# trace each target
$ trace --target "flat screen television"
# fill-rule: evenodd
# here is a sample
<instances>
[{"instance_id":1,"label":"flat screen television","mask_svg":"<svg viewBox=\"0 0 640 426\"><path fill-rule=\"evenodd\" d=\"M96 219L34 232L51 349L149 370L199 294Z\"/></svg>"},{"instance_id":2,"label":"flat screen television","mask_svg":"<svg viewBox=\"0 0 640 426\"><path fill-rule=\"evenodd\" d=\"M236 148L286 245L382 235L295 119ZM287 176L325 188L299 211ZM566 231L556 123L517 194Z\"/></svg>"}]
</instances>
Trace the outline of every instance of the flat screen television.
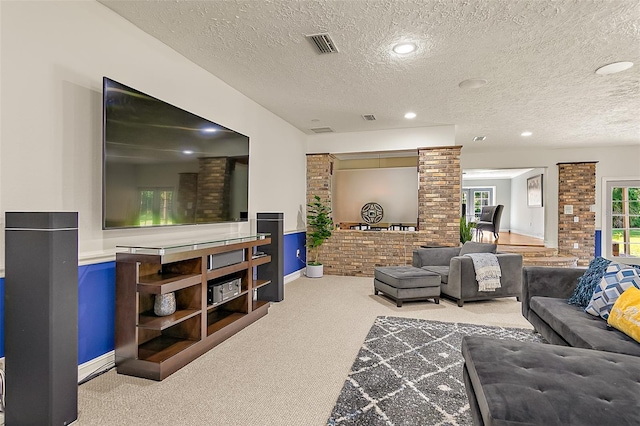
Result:
<instances>
[{"instance_id":1,"label":"flat screen television","mask_svg":"<svg viewBox=\"0 0 640 426\"><path fill-rule=\"evenodd\" d=\"M157 226L222 223L247 220L249 159L249 137L172 105L108 78L103 77L103 229L131 228Z\"/></svg>"}]
</instances>

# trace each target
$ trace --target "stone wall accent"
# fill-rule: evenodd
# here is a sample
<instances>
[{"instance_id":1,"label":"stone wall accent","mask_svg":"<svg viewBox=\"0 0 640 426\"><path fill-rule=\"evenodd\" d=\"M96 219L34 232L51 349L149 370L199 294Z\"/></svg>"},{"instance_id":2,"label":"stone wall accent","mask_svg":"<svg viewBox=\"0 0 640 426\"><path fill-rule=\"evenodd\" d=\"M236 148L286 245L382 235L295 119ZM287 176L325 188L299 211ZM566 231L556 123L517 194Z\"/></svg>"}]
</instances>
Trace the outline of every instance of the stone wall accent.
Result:
<instances>
[{"instance_id":1,"label":"stone wall accent","mask_svg":"<svg viewBox=\"0 0 640 426\"><path fill-rule=\"evenodd\" d=\"M319 258L324 266L324 274L346 276L361 276L372 277L376 266L411 265L413 250L424 244L424 236L422 232L396 231L366 231L338 229L334 231L332 237L321 246Z\"/></svg>"},{"instance_id":2,"label":"stone wall accent","mask_svg":"<svg viewBox=\"0 0 640 426\"><path fill-rule=\"evenodd\" d=\"M232 160L228 157L208 157L206 158L199 158L198 189L198 199L196 215L196 223L204 223L214 221L229 220L230 206L229 194L231 175L231 170L233 165Z\"/></svg>"},{"instance_id":3,"label":"stone wall accent","mask_svg":"<svg viewBox=\"0 0 640 426\"><path fill-rule=\"evenodd\" d=\"M578 265L586 266L594 256L595 248L595 212L591 212L591 206L595 204L596 162L581 162L577 163L558 163L558 177L559 181L558 190L558 251L578 257ZM573 214L564 214L564 205L573 205ZM578 222L574 222L574 217L578 217ZM573 247L577 242L578 248Z\"/></svg>"},{"instance_id":4,"label":"stone wall accent","mask_svg":"<svg viewBox=\"0 0 640 426\"><path fill-rule=\"evenodd\" d=\"M418 200L418 225L420 232L424 234L425 241L429 243L454 246L459 244L460 232L461 185L462 177L460 163L461 146L422 148L418 150L419 158L418 173L419 177Z\"/></svg>"}]
</instances>

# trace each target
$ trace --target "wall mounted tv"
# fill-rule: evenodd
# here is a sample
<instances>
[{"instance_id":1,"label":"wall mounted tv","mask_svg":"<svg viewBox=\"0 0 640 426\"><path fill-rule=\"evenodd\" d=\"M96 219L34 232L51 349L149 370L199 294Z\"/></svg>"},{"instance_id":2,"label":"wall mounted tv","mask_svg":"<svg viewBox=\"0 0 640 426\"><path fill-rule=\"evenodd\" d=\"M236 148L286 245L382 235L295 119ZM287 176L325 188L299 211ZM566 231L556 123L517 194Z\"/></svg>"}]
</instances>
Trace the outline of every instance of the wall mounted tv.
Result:
<instances>
[{"instance_id":1,"label":"wall mounted tv","mask_svg":"<svg viewBox=\"0 0 640 426\"><path fill-rule=\"evenodd\" d=\"M103 78L103 229L196 224L207 224L247 220L248 199L249 147L248 137L108 78Z\"/></svg>"}]
</instances>

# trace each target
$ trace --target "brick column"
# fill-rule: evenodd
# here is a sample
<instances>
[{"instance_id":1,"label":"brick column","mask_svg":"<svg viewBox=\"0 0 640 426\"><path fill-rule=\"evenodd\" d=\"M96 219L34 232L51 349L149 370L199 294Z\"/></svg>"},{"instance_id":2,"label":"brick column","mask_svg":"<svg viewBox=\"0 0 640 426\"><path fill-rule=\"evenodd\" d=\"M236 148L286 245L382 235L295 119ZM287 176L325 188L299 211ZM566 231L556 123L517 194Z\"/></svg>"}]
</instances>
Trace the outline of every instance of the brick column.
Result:
<instances>
[{"instance_id":1,"label":"brick column","mask_svg":"<svg viewBox=\"0 0 640 426\"><path fill-rule=\"evenodd\" d=\"M460 163L461 146L422 148L418 150L419 160L418 173L419 177L418 200L418 223L419 229L427 242L443 245L458 246L460 241L460 232L461 184L462 177Z\"/></svg>"},{"instance_id":2,"label":"brick column","mask_svg":"<svg viewBox=\"0 0 640 426\"><path fill-rule=\"evenodd\" d=\"M196 223L225 220L229 219L230 202L229 196L232 160L227 157L209 157L207 158L199 158L199 169L197 186L198 199L196 215Z\"/></svg>"},{"instance_id":3,"label":"brick column","mask_svg":"<svg viewBox=\"0 0 640 426\"><path fill-rule=\"evenodd\" d=\"M322 200L330 206L332 201L331 181L331 177L333 169L334 156L330 154L307 154L307 203L314 201L315 195L319 195Z\"/></svg>"},{"instance_id":4,"label":"brick column","mask_svg":"<svg viewBox=\"0 0 640 426\"><path fill-rule=\"evenodd\" d=\"M306 195L307 203L315 201L314 197L318 195L324 203L331 207L332 205L332 180L333 164L335 157L330 154L307 154L307 188ZM319 249L319 259L325 266L325 274L331 274L331 261L327 262L329 253L331 253L331 249L328 244L323 244ZM334 238L332 236L329 241Z\"/></svg>"},{"instance_id":5,"label":"brick column","mask_svg":"<svg viewBox=\"0 0 640 426\"><path fill-rule=\"evenodd\" d=\"M559 181L558 190L558 252L570 254L579 258L578 265L587 265L594 255L595 245L595 212L591 212L591 205L595 205L595 190L596 162L583 162L579 163L558 163L558 177ZM573 214L564 214L564 205L573 205ZM578 244L578 249L574 248L574 244ZM578 217L578 222L575 222L574 217Z\"/></svg>"}]
</instances>

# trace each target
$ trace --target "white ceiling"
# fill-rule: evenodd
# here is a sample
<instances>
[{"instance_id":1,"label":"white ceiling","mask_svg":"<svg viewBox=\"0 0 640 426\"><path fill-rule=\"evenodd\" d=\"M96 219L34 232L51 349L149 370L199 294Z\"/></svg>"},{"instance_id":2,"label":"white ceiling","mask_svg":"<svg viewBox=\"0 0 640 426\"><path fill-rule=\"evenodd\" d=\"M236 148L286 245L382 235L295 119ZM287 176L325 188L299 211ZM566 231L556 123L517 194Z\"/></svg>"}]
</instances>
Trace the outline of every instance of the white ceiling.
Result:
<instances>
[{"instance_id":1,"label":"white ceiling","mask_svg":"<svg viewBox=\"0 0 640 426\"><path fill-rule=\"evenodd\" d=\"M255 0L237 1L155 1L99 0L100 2L304 132L314 134L310 129L327 126L338 132L345 132L455 124L457 145L499 147L537 146L564 147L640 144L640 2L636 0L372 0L331 1ZM319 55L304 35L328 32L340 52ZM597 67L616 61L633 61L635 66L621 73L605 76L594 74ZM403 39L416 42L418 51L403 58L391 53L392 46ZM469 78L485 78L489 84L479 89L460 89L457 84ZM406 111L414 111L418 117L409 121L402 117ZM364 121L362 114L375 114L377 121ZM485 142L472 142L473 136L487 136ZM525 129L534 133L529 138L519 136Z\"/></svg>"},{"instance_id":2,"label":"white ceiling","mask_svg":"<svg viewBox=\"0 0 640 426\"><path fill-rule=\"evenodd\" d=\"M528 172L534 169L529 168L523 169L512 168L514 169L468 169L464 170L463 175L463 179L469 180L496 179L512 179L523 174Z\"/></svg>"}]
</instances>

